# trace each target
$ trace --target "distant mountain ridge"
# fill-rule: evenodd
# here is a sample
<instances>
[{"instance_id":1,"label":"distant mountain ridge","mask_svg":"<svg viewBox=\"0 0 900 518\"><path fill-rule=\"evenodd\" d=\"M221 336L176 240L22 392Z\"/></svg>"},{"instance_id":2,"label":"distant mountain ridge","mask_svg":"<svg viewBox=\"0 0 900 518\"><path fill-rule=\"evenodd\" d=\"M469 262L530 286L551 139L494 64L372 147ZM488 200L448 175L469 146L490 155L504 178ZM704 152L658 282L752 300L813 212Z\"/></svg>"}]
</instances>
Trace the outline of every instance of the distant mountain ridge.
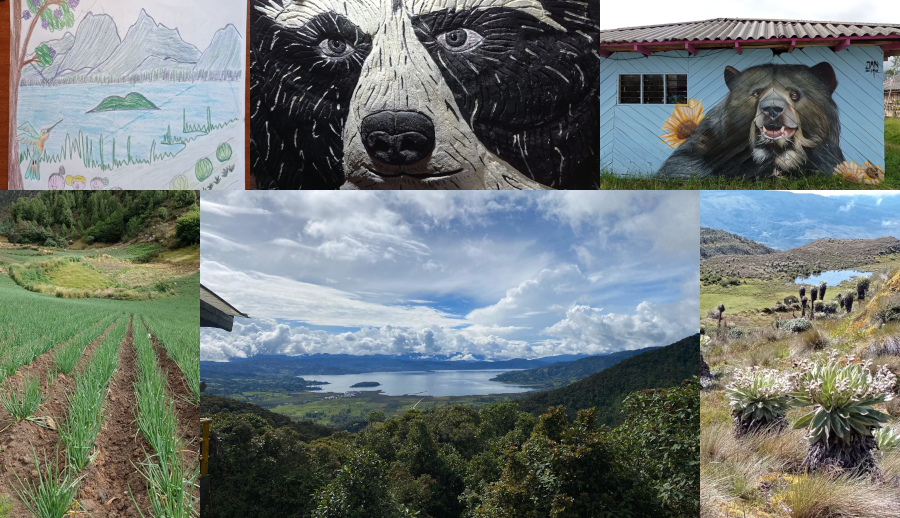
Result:
<instances>
[{"instance_id":1,"label":"distant mountain ridge","mask_svg":"<svg viewBox=\"0 0 900 518\"><path fill-rule=\"evenodd\" d=\"M700 226L724 230L780 250L792 249L822 238L850 239L855 238L876 238L888 235L900 238L900 195L870 195L826 196L810 193L798 193L775 191L704 191L700 198Z\"/></svg>"},{"instance_id":2,"label":"distant mountain ridge","mask_svg":"<svg viewBox=\"0 0 900 518\"><path fill-rule=\"evenodd\" d=\"M235 27L230 24L216 32L209 45L203 52L193 45L184 41L178 31L157 23L143 8L138 19L127 31L124 39L120 39L117 24L109 15L88 13L78 26L74 37L68 32L60 39L44 42L56 52L54 63L42 69L33 63L23 70L21 85L54 84L143 82L157 80L187 81L202 80L236 80L242 76L242 55L243 39Z\"/></svg>"},{"instance_id":3,"label":"distant mountain ridge","mask_svg":"<svg viewBox=\"0 0 900 518\"><path fill-rule=\"evenodd\" d=\"M212 374L245 375L249 377L293 376L321 374L327 375L356 374L370 372L398 372L409 371L454 370L529 369L545 366L560 361L568 361L574 358L570 355L537 359L516 359L497 361L456 361L429 359L415 359L409 356L398 357L385 355L358 356L342 354L318 354L304 356L258 355L247 358L234 358L228 362L200 361L201 373Z\"/></svg>"},{"instance_id":4,"label":"distant mountain ridge","mask_svg":"<svg viewBox=\"0 0 900 518\"><path fill-rule=\"evenodd\" d=\"M776 252L777 250L739 235L722 230L705 227L701 227L700 232L700 251L701 259L706 259L714 256L723 255L761 255Z\"/></svg>"},{"instance_id":5,"label":"distant mountain ridge","mask_svg":"<svg viewBox=\"0 0 900 518\"><path fill-rule=\"evenodd\" d=\"M564 406L569 417L573 419L579 409L596 407L598 423L610 426L620 424L623 420L620 411L623 400L630 393L642 390L678 386L683 381L699 375L700 357L700 334L695 334L670 345L649 351L624 359L615 365L565 387L529 396L518 400L520 408L535 415L546 413L548 406Z\"/></svg>"},{"instance_id":6,"label":"distant mountain ridge","mask_svg":"<svg viewBox=\"0 0 900 518\"><path fill-rule=\"evenodd\" d=\"M642 349L617 352L602 356L592 356L568 362L561 362L528 370L507 372L492 378L492 381L497 381L527 385L538 385L550 388L558 388L564 386L610 367L627 358L656 349L659 347L652 347Z\"/></svg>"}]
</instances>

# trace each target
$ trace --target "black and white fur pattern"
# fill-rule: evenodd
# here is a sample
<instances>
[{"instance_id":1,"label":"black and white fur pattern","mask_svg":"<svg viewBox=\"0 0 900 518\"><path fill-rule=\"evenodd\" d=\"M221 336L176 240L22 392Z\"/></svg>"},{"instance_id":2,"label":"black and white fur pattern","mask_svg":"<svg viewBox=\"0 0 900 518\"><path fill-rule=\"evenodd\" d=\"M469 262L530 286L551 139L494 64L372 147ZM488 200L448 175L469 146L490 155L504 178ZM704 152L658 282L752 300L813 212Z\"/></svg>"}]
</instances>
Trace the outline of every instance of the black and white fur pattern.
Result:
<instances>
[{"instance_id":1,"label":"black and white fur pattern","mask_svg":"<svg viewBox=\"0 0 900 518\"><path fill-rule=\"evenodd\" d=\"M598 171L599 109L598 1L564 0L252 0L251 114L253 171L261 188L348 189L505 189L590 188ZM397 134L411 135L412 153L404 141L391 140L391 122L369 131L362 121L387 112ZM375 152L380 137L385 144L394 154ZM411 114L416 120L404 125L399 114Z\"/></svg>"}]
</instances>

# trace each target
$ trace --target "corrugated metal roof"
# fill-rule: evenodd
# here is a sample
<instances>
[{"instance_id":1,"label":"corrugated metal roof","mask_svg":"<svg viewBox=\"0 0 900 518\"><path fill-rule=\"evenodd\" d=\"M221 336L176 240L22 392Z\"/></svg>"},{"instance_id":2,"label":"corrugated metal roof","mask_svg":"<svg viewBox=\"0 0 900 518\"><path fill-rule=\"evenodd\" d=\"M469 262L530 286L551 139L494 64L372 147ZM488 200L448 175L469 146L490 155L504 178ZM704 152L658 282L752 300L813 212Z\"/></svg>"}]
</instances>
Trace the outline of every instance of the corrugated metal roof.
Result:
<instances>
[{"instance_id":1,"label":"corrugated metal roof","mask_svg":"<svg viewBox=\"0 0 900 518\"><path fill-rule=\"evenodd\" d=\"M730 18L719 18L707 20L648 26L613 29L600 31L600 44L648 42L689 41L746 40L784 38L823 38L877 36L900 36L900 24L880 24L874 23L752 19Z\"/></svg>"},{"instance_id":2,"label":"corrugated metal roof","mask_svg":"<svg viewBox=\"0 0 900 518\"><path fill-rule=\"evenodd\" d=\"M885 76L884 85L884 91L895 90L900 90L900 76L895 75L893 76Z\"/></svg>"},{"instance_id":3,"label":"corrugated metal roof","mask_svg":"<svg viewBox=\"0 0 900 518\"><path fill-rule=\"evenodd\" d=\"M226 301L201 284L201 300L207 303L226 314L232 316L238 316L246 318L250 318L248 315L238 310Z\"/></svg>"}]
</instances>

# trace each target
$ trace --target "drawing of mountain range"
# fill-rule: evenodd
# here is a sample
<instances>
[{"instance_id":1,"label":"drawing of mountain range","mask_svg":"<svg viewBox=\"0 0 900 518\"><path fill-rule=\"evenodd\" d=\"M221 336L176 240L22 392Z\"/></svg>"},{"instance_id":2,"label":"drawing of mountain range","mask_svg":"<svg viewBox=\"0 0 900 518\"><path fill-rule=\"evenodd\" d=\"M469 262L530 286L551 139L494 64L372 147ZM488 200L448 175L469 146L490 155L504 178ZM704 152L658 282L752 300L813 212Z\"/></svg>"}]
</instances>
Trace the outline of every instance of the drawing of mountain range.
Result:
<instances>
[{"instance_id":1,"label":"drawing of mountain range","mask_svg":"<svg viewBox=\"0 0 900 518\"><path fill-rule=\"evenodd\" d=\"M209 46L202 52L195 46L184 41L177 29L171 29L158 23L143 9L136 22L128 29L124 39L120 39L116 23L109 15L88 13L73 36L68 32L60 39L44 42L57 53L52 65L42 68L33 63L23 70L21 85L169 81L220 80L238 80L242 74L242 37L235 27L230 24L216 32Z\"/></svg>"}]
</instances>

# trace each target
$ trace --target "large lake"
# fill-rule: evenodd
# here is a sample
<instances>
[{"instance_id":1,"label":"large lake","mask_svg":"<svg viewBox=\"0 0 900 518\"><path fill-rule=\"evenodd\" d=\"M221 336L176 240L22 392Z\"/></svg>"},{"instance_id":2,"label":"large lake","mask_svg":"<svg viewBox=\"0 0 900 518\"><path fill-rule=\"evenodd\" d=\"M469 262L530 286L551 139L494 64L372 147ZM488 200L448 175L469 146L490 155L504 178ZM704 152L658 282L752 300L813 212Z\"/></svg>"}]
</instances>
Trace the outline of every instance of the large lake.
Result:
<instances>
[{"instance_id":1,"label":"large lake","mask_svg":"<svg viewBox=\"0 0 900 518\"><path fill-rule=\"evenodd\" d=\"M833 270L822 272L820 274L807 277L799 277L794 280L795 284L801 284L818 285L824 282L829 286L835 286L854 277L858 277L871 275L871 272L865 272L853 270Z\"/></svg>"},{"instance_id":2,"label":"large lake","mask_svg":"<svg viewBox=\"0 0 900 518\"><path fill-rule=\"evenodd\" d=\"M442 396L486 395L490 394L527 392L536 388L516 385L510 385L489 380L501 373L510 371L510 369L503 370L491 370L408 372L377 372L358 374L334 375L302 375L303 379L328 382L328 385L322 385L322 392L375 391L380 390L387 395L396 396L405 395ZM365 381L381 383L379 387L351 388L351 385Z\"/></svg>"}]
</instances>

